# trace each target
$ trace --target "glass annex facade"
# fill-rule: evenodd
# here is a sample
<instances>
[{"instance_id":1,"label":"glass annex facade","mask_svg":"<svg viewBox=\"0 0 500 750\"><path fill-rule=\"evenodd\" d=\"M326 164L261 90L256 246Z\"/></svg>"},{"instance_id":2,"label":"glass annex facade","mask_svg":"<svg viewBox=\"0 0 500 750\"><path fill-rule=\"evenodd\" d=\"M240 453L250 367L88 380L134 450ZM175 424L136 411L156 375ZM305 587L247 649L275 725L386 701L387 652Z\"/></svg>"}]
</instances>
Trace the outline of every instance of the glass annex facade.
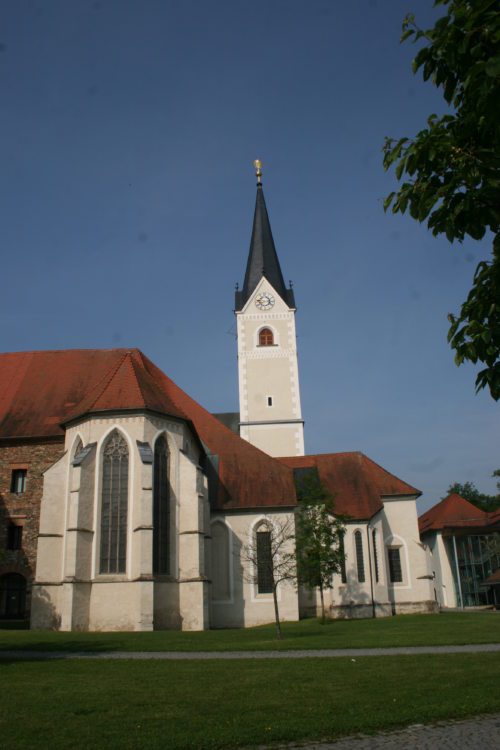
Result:
<instances>
[{"instance_id":1,"label":"glass annex facade","mask_svg":"<svg viewBox=\"0 0 500 750\"><path fill-rule=\"evenodd\" d=\"M446 540L449 558L452 563L452 567L456 591L457 600L460 604L460 589L464 607L487 605L494 603L494 599L492 587L483 583L491 574L500 568L500 533L496 532L490 534L457 536ZM457 582L456 562L458 564L460 579L460 588ZM455 560L455 544L456 546L456 561Z\"/></svg>"}]
</instances>

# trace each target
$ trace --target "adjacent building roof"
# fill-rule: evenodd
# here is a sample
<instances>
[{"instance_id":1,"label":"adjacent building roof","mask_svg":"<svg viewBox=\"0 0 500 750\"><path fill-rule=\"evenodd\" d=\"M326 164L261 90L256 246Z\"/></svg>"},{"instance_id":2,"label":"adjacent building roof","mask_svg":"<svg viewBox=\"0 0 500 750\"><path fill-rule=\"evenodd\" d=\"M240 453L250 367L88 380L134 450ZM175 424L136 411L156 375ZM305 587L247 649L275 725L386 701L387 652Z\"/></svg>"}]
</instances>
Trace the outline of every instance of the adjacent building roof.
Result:
<instances>
[{"instance_id":1,"label":"adjacent building roof","mask_svg":"<svg viewBox=\"0 0 500 750\"><path fill-rule=\"evenodd\" d=\"M335 506L338 512L356 519L368 519L383 507L383 499L387 497L416 497L420 492L388 472L361 453L338 453L275 459L238 436L184 392L138 349L111 349L107 350L70 350L0 354L0 439L63 439L66 424L91 415L132 411L146 411L163 414L187 422L200 440L209 459L208 472L212 466L211 499L214 509L225 510L294 506L297 501L293 470L316 468L321 479L335 497Z\"/></svg>"},{"instance_id":2,"label":"adjacent building roof","mask_svg":"<svg viewBox=\"0 0 500 750\"><path fill-rule=\"evenodd\" d=\"M294 469L316 468L320 479L334 497L334 507L337 512L357 519L369 519L383 507L383 499L390 497L414 498L420 495L420 491L388 472L361 452L347 452L345 453L322 454L316 455L279 458L280 461Z\"/></svg>"},{"instance_id":3,"label":"adjacent building roof","mask_svg":"<svg viewBox=\"0 0 500 750\"><path fill-rule=\"evenodd\" d=\"M500 523L500 509L489 513L482 510L456 493L452 493L431 508L419 518L420 535L433 531L439 531L457 529L476 528L487 528Z\"/></svg>"},{"instance_id":4,"label":"adjacent building roof","mask_svg":"<svg viewBox=\"0 0 500 750\"><path fill-rule=\"evenodd\" d=\"M245 276L242 290L236 291L235 300L235 310L241 311L263 276L268 280L275 290L290 307L295 308L294 294L292 289L286 288L277 254L271 229L263 192L262 185L258 184L251 240Z\"/></svg>"}]
</instances>

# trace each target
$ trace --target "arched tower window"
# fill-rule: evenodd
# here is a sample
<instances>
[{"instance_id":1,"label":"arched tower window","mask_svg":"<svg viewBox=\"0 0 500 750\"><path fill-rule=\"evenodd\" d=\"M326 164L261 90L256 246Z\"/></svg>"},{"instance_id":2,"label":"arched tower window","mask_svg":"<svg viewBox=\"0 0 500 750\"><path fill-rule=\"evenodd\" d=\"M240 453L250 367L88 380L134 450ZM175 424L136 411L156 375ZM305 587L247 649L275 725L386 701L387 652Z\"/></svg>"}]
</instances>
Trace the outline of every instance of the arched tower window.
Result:
<instances>
[{"instance_id":1,"label":"arched tower window","mask_svg":"<svg viewBox=\"0 0 500 750\"><path fill-rule=\"evenodd\" d=\"M126 567L127 527L128 505L128 479L129 453L126 441L120 433L115 429L107 439L103 452L102 486L101 530L100 553L100 574L106 574L125 573Z\"/></svg>"},{"instance_id":2,"label":"arched tower window","mask_svg":"<svg viewBox=\"0 0 500 750\"><path fill-rule=\"evenodd\" d=\"M358 582L362 583L365 582L364 560L363 551L362 537L361 533L358 529L354 534L355 542L356 556L357 566Z\"/></svg>"},{"instance_id":3,"label":"arched tower window","mask_svg":"<svg viewBox=\"0 0 500 750\"><path fill-rule=\"evenodd\" d=\"M166 439L163 435L155 442L153 473L153 574L170 574L170 503L169 482L169 453Z\"/></svg>"},{"instance_id":4,"label":"arched tower window","mask_svg":"<svg viewBox=\"0 0 500 750\"><path fill-rule=\"evenodd\" d=\"M274 346L274 339L273 332L268 328L262 328L259 333L259 346Z\"/></svg>"},{"instance_id":5,"label":"arched tower window","mask_svg":"<svg viewBox=\"0 0 500 750\"><path fill-rule=\"evenodd\" d=\"M229 531L227 525L217 520L212 526L212 564L213 598L216 602L230 599L230 584L229 565L230 561L229 550Z\"/></svg>"}]
</instances>

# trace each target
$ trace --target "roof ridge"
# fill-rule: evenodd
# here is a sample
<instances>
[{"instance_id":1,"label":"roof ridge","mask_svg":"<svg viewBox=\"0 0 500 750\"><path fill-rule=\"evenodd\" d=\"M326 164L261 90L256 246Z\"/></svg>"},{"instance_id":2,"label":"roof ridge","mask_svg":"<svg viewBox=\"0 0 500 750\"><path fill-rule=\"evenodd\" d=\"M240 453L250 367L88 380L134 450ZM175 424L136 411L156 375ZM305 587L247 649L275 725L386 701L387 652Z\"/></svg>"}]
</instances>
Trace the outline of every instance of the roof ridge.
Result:
<instances>
[{"instance_id":1,"label":"roof ridge","mask_svg":"<svg viewBox=\"0 0 500 750\"><path fill-rule=\"evenodd\" d=\"M155 386L159 387L159 385L151 376L144 366L144 362L142 362L142 366L137 362L134 356L134 352L128 352L127 355L129 358L134 375L138 390L144 406L146 407L147 403L146 397L144 393L141 381L143 378L145 376L152 380ZM143 354L139 350L135 350L141 354Z\"/></svg>"},{"instance_id":2,"label":"roof ridge","mask_svg":"<svg viewBox=\"0 0 500 750\"><path fill-rule=\"evenodd\" d=\"M0 356L20 355L47 354L59 353L63 354L79 352L125 352L141 351L136 347L112 347L108 348L93 347L89 348L49 349L26 350L5 352L0 352Z\"/></svg>"},{"instance_id":3,"label":"roof ridge","mask_svg":"<svg viewBox=\"0 0 500 750\"><path fill-rule=\"evenodd\" d=\"M319 453L305 454L302 456L285 456L275 457L281 460L285 460L295 458L300 458L304 459L309 458L317 458L329 456L337 456L348 455L353 456L358 455L363 456L364 454L359 451L340 451L338 452Z\"/></svg>"},{"instance_id":4,"label":"roof ridge","mask_svg":"<svg viewBox=\"0 0 500 750\"><path fill-rule=\"evenodd\" d=\"M89 395L80 400L74 409L71 410L71 414L77 416L83 413L89 412L106 390L109 386L118 371L128 355L128 351L124 350L121 358L117 360L116 364L111 366L109 370L96 384ZM84 412L80 412L80 405L84 405L85 408ZM70 415L70 419L75 418ZM67 416L64 421L68 421ZM123 350L115 350L119 352Z\"/></svg>"},{"instance_id":5,"label":"roof ridge","mask_svg":"<svg viewBox=\"0 0 500 750\"><path fill-rule=\"evenodd\" d=\"M141 385L139 373L138 366L136 362L132 351L128 351L122 364L128 361L132 369L133 374L136 386L138 390L139 394L144 406L146 406L147 402L146 398ZM116 375L118 373L118 369Z\"/></svg>"}]
</instances>

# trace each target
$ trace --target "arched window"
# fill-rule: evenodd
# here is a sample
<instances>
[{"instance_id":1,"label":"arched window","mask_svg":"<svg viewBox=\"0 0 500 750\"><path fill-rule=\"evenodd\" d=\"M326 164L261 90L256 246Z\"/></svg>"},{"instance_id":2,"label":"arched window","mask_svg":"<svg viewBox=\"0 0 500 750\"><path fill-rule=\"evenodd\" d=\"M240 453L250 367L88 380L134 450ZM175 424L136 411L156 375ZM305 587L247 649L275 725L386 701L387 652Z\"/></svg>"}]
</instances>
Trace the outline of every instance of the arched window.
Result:
<instances>
[{"instance_id":1,"label":"arched window","mask_svg":"<svg viewBox=\"0 0 500 750\"><path fill-rule=\"evenodd\" d=\"M15 573L9 573L0 577L0 618L10 618L14 619L24 617L25 613L26 595L26 580L22 575Z\"/></svg>"},{"instance_id":2,"label":"arched window","mask_svg":"<svg viewBox=\"0 0 500 750\"><path fill-rule=\"evenodd\" d=\"M129 455L127 444L123 436L115 429L107 439L103 452L102 486L101 530L100 553L100 574L106 574L125 573L126 567L127 527L128 505L128 477Z\"/></svg>"},{"instance_id":3,"label":"arched window","mask_svg":"<svg viewBox=\"0 0 500 750\"><path fill-rule=\"evenodd\" d=\"M362 537L361 533L358 529L354 535L355 539L355 543L356 555L357 566L358 582L362 583L365 582L364 559L363 554L363 550Z\"/></svg>"},{"instance_id":4,"label":"arched window","mask_svg":"<svg viewBox=\"0 0 500 750\"><path fill-rule=\"evenodd\" d=\"M346 567L345 544L344 539L344 533L340 533L339 545L341 556L340 565L341 571L340 569L341 575L341 581L344 585L347 582Z\"/></svg>"},{"instance_id":5,"label":"arched window","mask_svg":"<svg viewBox=\"0 0 500 750\"><path fill-rule=\"evenodd\" d=\"M375 577L377 584L379 581L379 570L378 559L377 540L377 536L376 529L373 529L372 534L373 551L374 555L374 561Z\"/></svg>"},{"instance_id":6,"label":"arched window","mask_svg":"<svg viewBox=\"0 0 500 750\"><path fill-rule=\"evenodd\" d=\"M389 573L391 583L403 583L403 578L400 551L400 547L388 547L388 551Z\"/></svg>"},{"instance_id":7,"label":"arched window","mask_svg":"<svg viewBox=\"0 0 500 750\"><path fill-rule=\"evenodd\" d=\"M259 346L270 346L274 345L274 341L273 332L268 328L262 328L259 333Z\"/></svg>"},{"instance_id":8,"label":"arched window","mask_svg":"<svg viewBox=\"0 0 500 750\"><path fill-rule=\"evenodd\" d=\"M212 585L213 599L216 601L228 600L230 597L229 550L229 531L227 525L217 520L212 526Z\"/></svg>"},{"instance_id":9,"label":"arched window","mask_svg":"<svg viewBox=\"0 0 500 750\"><path fill-rule=\"evenodd\" d=\"M265 525L261 525L257 530L255 544L257 563L257 585L258 593L272 593L273 589L273 570L272 547L271 530Z\"/></svg>"},{"instance_id":10,"label":"arched window","mask_svg":"<svg viewBox=\"0 0 500 750\"><path fill-rule=\"evenodd\" d=\"M170 574L170 503L169 480L169 453L166 439L163 435L155 442L153 473L153 574Z\"/></svg>"}]
</instances>

